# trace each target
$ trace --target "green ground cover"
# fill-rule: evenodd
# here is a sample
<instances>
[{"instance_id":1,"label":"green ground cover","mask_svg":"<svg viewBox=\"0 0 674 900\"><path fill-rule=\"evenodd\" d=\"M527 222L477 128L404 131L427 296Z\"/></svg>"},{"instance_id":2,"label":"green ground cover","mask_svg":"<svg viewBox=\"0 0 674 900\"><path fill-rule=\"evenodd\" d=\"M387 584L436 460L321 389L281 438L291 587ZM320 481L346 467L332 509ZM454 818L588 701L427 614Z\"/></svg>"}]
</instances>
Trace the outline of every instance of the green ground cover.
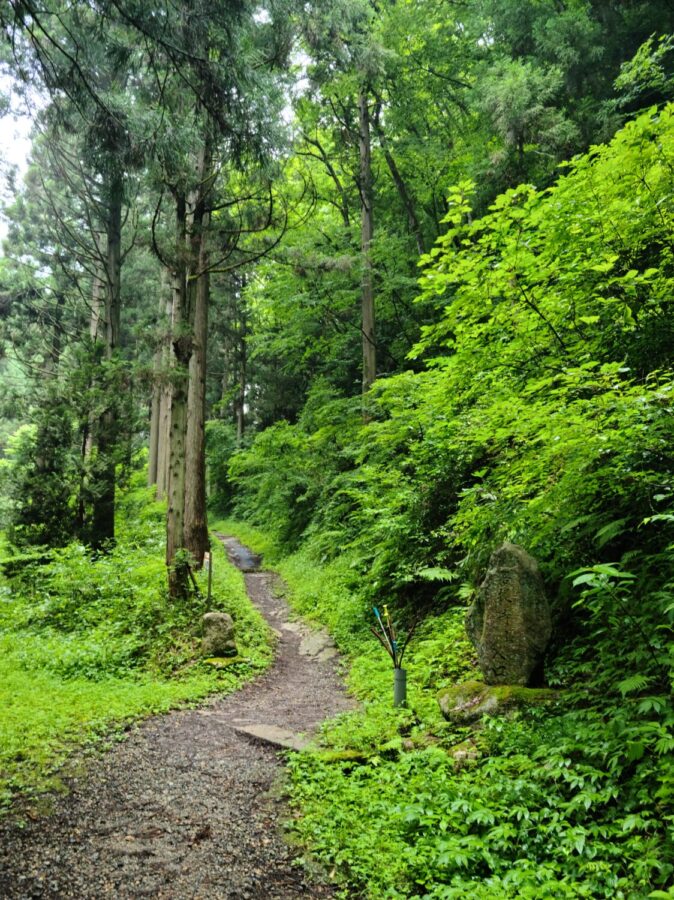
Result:
<instances>
[{"instance_id":1,"label":"green ground cover","mask_svg":"<svg viewBox=\"0 0 674 900\"><path fill-rule=\"evenodd\" d=\"M360 590L348 552L323 565L306 549L286 557L276 551L272 540L249 525L226 521L217 525L267 555L266 562L283 575L291 604L298 612L328 626L349 662L349 686L362 702L360 709L326 724L317 750L291 756L291 797L298 813L293 825L299 843L336 873L345 890L367 898L480 898L484 900L564 898L660 898L673 896L672 789L672 714L664 699L655 709L642 700L621 702L568 680L568 670L579 676L567 654L550 670L548 679L558 686L565 674L568 682L559 702L487 720L477 732L444 721L435 697L444 686L475 677L474 660L463 629L464 608L456 607L427 616L414 636L406 663L410 688L408 709L393 711L390 664L368 628L371 611ZM457 762L452 752L467 741L474 758Z\"/></svg>"},{"instance_id":2,"label":"green ground cover","mask_svg":"<svg viewBox=\"0 0 674 900\"><path fill-rule=\"evenodd\" d=\"M202 699L213 692L230 692L269 664L272 654L267 626L247 598L242 575L230 565L221 546L214 541L213 607L230 612L235 620L240 653L236 661L221 671L199 659L200 618L205 609L206 599L193 599L189 604L169 606L166 601L162 530L165 509L152 501L139 473L135 484L121 496L117 546L110 554L92 558L86 549L76 544L51 553L49 563L19 563L5 542L1 558L13 560L7 568L14 576L0 579L0 809L6 809L18 790L24 794L57 786L56 770L78 747L101 740L136 718ZM206 593L206 573L200 573L202 592Z\"/></svg>"}]
</instances>

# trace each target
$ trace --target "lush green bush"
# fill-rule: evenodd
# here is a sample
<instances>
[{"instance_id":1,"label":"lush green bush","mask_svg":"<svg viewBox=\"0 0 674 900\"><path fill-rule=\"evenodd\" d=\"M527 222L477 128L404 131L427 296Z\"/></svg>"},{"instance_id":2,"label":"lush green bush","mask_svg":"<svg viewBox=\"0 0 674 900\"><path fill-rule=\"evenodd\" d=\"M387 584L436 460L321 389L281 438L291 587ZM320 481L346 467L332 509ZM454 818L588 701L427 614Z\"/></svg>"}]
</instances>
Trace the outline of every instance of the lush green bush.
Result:
<instances>
[{"instance_id":1,"label":"lush green bush","mask_svg":"<svg viewBox=\"0 0 674 900\"><path fill-rule=\"evenodd\" d=\"M607 728L604 708L490 722L480 737L482 759L459 769L441 745L388 757L388 746L364 763L326 761L318 753L292 757L294 799L303 813L297 827L309 847L369 898L532 898L638 898L671 884L674 846L663 814L671 822L671 793L660 784L671 785L671 739L641 763L638 776L621 728L626 722L611 717L611 727Z\"/></svg>"},{"instance_id":2,"label":"lush green bush","mask_svg":"<svg viewBox=\"0 0 674 900\"><path fill-rule=\"evenodd\" d=\"M68 413L53 394L46 401L41 413L39 424L23 425L9 438L5 454L0 464L0 485L3 497L2 526L11 530L13 541L18 544L62 545L73 537L75 513L71 499L75 489L77 474L71 455L72 425Z\"/></svg>"},{"instance_id":3,"label":"lush green bush","mask_svg":"<svg viewBox=\"0 0 674 900\"><path fill-rule=\"evenodd\" d=\"M476 676L474 655L463 630L463 609L425 617L411 643L407 657L409 700L407 709L393 710L391 663L367 628L372 614L363 598L348 554L321 566L306 550L284 558L267 535L233 521L217 525L249 543L283 574L292 606L305 616L329 626L350 663L349 683L361 706L325 725L317 750L293 756L290 762L295 829L302 842L358 894L370 898L501 898L612 897L635 898L666 889L674 875L671 824L674 814L674 714L668 693L648 691L647 679L623 677L650 654L649 647L635 640L634 658L611 655L616 633L604 626L606 591L624 591L631 580L610 567L598 566L579 575L598 650L585 639L572 642L549 673L553 683L568 685L554 704L491 720L479 732L443 721L435 697L444 686ZM456 763L451 753L467 741L479 759ZM603 664L597 672L597 653Z\"/></svg>"}]
</instances>

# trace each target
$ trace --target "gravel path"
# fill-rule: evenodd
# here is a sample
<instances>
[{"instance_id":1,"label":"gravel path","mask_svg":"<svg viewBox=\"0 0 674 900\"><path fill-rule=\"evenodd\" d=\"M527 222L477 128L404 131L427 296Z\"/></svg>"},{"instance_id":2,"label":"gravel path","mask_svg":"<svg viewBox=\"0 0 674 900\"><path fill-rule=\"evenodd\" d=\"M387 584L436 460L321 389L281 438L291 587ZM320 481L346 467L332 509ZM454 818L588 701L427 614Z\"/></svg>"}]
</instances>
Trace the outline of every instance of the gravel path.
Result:
<instances>
[{"instance_id":1,"label":"gravel path","mask_svg":"<svg viewBox=\"0 0 674 900\"><path fill-rule=\"evenodd\" d=\"M10 818L0 822L0 899L13 900L20 898L154 898L220 900L266 900L332 897L330 886L315 882L302 868L293 865L292 853L283 841L279 824L288 811L275 794L283 763L274 747L243 732L259 733L267 725L285 731L310 733L322 720L352 706L335 671L335 650L299 623L290 622L286 603L272 594L270 573L256 572L257 560L235 540L223 539L231 558L244 571L249 595L279 636L276 662L264 676L235 693L196 710L181 711L150 719L133 730L125 741L89 766L86 776L71 783L69 795L56 800L53 814L21 827Z\"/></svg>"}]
</instances>

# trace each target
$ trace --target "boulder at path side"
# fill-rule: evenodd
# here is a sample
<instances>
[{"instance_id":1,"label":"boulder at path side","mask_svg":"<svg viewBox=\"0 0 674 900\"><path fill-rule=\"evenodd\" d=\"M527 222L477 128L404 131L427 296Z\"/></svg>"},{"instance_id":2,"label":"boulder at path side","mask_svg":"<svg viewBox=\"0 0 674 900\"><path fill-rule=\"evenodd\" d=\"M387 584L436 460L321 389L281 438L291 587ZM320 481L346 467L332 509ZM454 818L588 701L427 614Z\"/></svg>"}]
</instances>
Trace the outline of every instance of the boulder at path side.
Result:
<instances>
[{"instance_id":1,"label":"boulder at path side","mask_svg":"<svg viewBox=\"0 0 674 900\"><path fill-rule=\"evenodd\" d=\"M543 688L531 688L514 685L488 685L475 681L470 681L444 689L436 696L443 716L451 722L464 726L477 722L485 715L495 716L505 714L516 708L543 704L557 700L559 696L559 691Z\"/></svg>"},{"instance_id":2,"label":"boulder at path side","mask_svg":"<svg viewBox=\"0 0 674 900\"><path fill-rule=\"evenodd\" d=\"M202 621L203 627L202 650L204 657L225 657L237 655L237 649L234 638L234 623L232 618L229 614L220 612L208 612L203 617Z\"/></svg>"},{"instance_id":3,"label":"boulder at path side","mask_svg":"<svg viewBox=\"0 0 674 900\"><path fill-rule=\"evenodd\" d=\"M491 555L487 574L475 601L468 611L466 619L466 630L477 651L479 664L486 683L496 685L529 685L533 675L542 665L543 656L551 635L551 615L542 580L535 560L521 547L506 542Z\"/></svg>"}]
</instances>

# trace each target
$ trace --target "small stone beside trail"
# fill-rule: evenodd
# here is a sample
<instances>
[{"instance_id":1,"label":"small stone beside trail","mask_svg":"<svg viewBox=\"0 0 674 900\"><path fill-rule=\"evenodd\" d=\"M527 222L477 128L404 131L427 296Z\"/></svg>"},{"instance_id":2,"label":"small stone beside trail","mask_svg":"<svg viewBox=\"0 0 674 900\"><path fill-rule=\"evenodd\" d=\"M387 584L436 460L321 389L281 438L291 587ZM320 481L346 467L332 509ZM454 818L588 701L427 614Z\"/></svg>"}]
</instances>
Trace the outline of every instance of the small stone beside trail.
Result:
<instances>
[{"instance_id":1,"label":"small stone beside trail","mask_svg":"<svg viewBox=\"0 0 674 900\"><path fill-rule=\"evenodd\" d=\"M233 619L229 614L221 612L208 612L203 616L202 623L203 632L202 643L202 654L207 657L230 657L237 655L237 649L235 641L235 632Z\"/></svg>"},{"instance_id":2,"label":"small stone beside trail","mask_svg":"<svg viewBox=\"0 0 674 900\"><path fill-rule=\"evenodd\" d=\"M546 597L542 578L535 560L520 546L506 542L491 555L487 574L474 603L467 612L466 630L477 651L478 661L486 683L494 685L529 685L542 668L543 659L552 631L550 607Z\"/></svg>"}]
</instances>

